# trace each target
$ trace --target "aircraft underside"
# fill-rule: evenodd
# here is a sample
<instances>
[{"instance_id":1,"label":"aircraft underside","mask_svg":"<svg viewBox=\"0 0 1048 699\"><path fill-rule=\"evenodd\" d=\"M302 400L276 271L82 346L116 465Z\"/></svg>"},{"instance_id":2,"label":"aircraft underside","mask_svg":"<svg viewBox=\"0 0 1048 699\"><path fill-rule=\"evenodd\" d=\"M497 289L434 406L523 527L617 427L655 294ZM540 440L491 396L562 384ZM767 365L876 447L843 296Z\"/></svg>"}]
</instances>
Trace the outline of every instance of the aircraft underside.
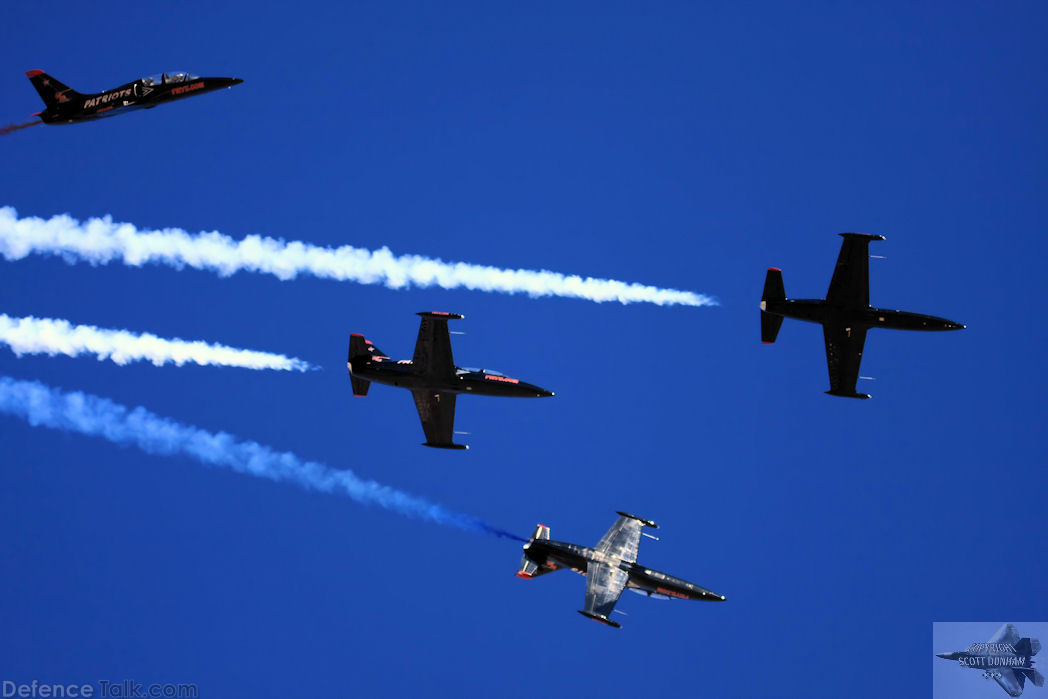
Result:
<instances>
[{"instance_id":1,"label":"aircraft underside","mask_svg":"<svg viewBox=\"0 0 1048 699\"><path fill-rule=\"evenodd\" d=\"M831 395L852 398L870 398L868 394L857 392L856 387L867 331L874 328L929 331L961 330L965 325L944 318L911 312L874 308L869 304L868 245L872 240L883 240L883 237L856 233L841 233L844 238L826 299L790 299L786 297L781 270L769 267L760 305L761 317L761 339L764 344L774 344L785 317L822 324L823 328Z\"/></svg>"}]
</instances>

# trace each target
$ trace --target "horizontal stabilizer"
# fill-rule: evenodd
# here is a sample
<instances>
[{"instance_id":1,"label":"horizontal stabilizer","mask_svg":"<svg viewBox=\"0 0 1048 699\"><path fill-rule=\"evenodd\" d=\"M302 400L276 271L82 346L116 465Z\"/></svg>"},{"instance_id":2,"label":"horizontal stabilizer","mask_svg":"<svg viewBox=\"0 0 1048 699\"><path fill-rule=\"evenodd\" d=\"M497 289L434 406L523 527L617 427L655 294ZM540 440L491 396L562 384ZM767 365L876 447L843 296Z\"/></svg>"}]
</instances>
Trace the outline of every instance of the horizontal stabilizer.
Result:
<instances>
[{"instance_id":1,"label":"horizontal stabilizer","mask_svg":"<svg viewBox=\"0 0 1048 699\"><path fill-rule=\"evenodd\" d=\"M1038 687L1042 687L1044 684L1044 677L1038 670L1030 668L1023 671L1033 684Z\"/></svg>"},{"instance_id":2,"label":"horizontal stabilizer","mask_svg":"<svg viewBox=\"0 0 1048 699\"><path fill-rule=\"evenodd\" d=\"M371 343L366 340L362 334L351 334L347 356L347 367L349 371L354 396L366 396L370 386L370 381L353 375L355 362L358 370L364 365L371 362L373 356L377 351Z\"/></svg>"},{"instance_id":3,"label":"horizontal stabilizer","mask_svg":"<svg viewBox=\"0 0 1048 699\"><path fill-rule=\"evenodd\" d=\"M767 272L760 306L761 312L761 338L763 343L768 344L774 343L783 321L783 316L767 312L768 307L774 308L786 300L781 270L777 268L769 268Z\"/></svg>"},{"instance_id":4,"label":"horizontal stabilizer","mask_svg":"<svg viewBox=\"0 0 1048 699\"><path fill-rule=\"evenodd\" d=\"M784 317L779 315L772 314L762 310L761 313L761 341L765 344L772 344L776 341L777 335L783 322Z\"/></svg>"},{"instance_id":5,"label":"horizontal stabilizer","mask_svg":"<svg viewBox=\"0 0 1048 699\"><path fill-rule=\"evenodd\" d=\"M762 301L782 301L786 299L782 274L780 268L769 268L766 274L766 278L764 288L762 295Z\"/></svg>"},{"instance_id":6,"label":"horizontal stabilizer","mask_svg":"<svg viewBox=\"0 0 1048 699\"><path fill-rule=\"evenodd\" d=\"M368 380L359 378L351 375L351 382L354 395L363 397L367 395L371 382Z\"/></svg>"},{"instance_id":7,"label":"horizontal stabilizer","mask_svg":"<svg viewBox=\"0 0 1048 699\"><path fill-rule=\"evenodd\" d=\"M547 525L538 524L531 537L532 540L550 540L550 529Z\"/></svg>"},{"instance_id":8,"label":"horizontal stabilizer","mask_svg":"<svg viewBox=\"0 0 1048 699\"><path fill-rule=\"evenodd\" d=\"M558 568L549 561L542 567L530 559L526 552L522 557L520 567L516 575L521 578L528 579L552 572ZM540 540L550 540L550 528L544 525L538 523L530 539L531 541Z\"/></svg>"},{"instance_id":9,"label":"horizontal stabilizer","mask_svg":"<svg viewBox=\"0 0 1048 699\"><path fill-rule=\"evenodd\" d=\"M599 615L582 610L578 610L579 613L584 616L598 622L614 628L621 628L620 624L610 619L606 616Z\"/></svg>"},{"instance_id":10,"label":"horizontal stabilizer","mask_svg":"<svg viewBox=\"0 0 1048 699\"><path fill-rule=\"evenodd\" d=\"M525 553L522 557L521 564L516 576L525 579L530 579L553 572L559 569L557 566L550 563L541 566L532 561Z\"/></svg>"},{"instance_id":11,"label":"horizontal stabilizer","mask_svg":"<svg viewBox=\"0 0 1048 699\"><path fill-rule=\"evenodd\" d=\"M544 572L542 568L528 558L526 553L522 558L522 559L516 576L523 579L530 579L536 577Z\"/></svg>"}]
</instances>

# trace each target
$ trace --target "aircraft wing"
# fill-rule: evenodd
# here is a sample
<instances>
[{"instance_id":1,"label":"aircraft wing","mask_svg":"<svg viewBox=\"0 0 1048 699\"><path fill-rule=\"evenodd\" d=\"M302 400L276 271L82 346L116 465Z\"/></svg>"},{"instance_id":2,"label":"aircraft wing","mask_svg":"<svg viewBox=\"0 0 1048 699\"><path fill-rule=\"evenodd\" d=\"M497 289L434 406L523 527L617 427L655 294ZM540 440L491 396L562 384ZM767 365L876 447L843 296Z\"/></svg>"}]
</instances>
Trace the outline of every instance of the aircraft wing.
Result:
<instances>
[{"instance_id":1,"label":"aircraft wing","mask_svg":"<svg viewBox=\"0 0 1048 699\"><path fill-rule=\"evenodd\" d=\"M870 240L883 240L883 236L851 233L843 233L844 239L826 297L827 304L863 308L869 306L869 278L868 273L869 255L868 248Z\"/></svg>"},{"instance_id":2,"label":"aircraft wing","mask_svg":"<svg viewBox=\"0 0 1048 699\"><path fill-rule=\"evenodd\" d=\"M587 566L587 579L585 599L585 609L580 612L585 616L610 626L621 627L618 623L610 620L609 616L625 588L628 578L627 572L603 563L592 561Z\"/></svg>"},{"instance_id":3,"label":"aircraft wing","mask_svg":"<svg viewBox=\"0 0 1048 699\"><path fill-rule=\"evenodd\" d=\"M1012 697L1017 697L1021 695L1024 689L1025 681L1025 675L1021 672L1017 672L1014 668L1002 667L990 670L994 673L993 677L998 684Z\"/></svg>"},{"instance_id":4,"label":"aircraft wing","mask_svg":"<svg viewBox=\"0 0 1048 699\"><path fill-rule=\"evenodd\" d=\"M447 323L449 319L455 319L463 317L456 314L445 314L429 312L418 313L422 317L413 358L413 364L417 372L427 375L445 377L454 375L455 369Z\"/></svg>"},{"instance_id":5,"label":"aircraft wing","mask_svg":"<svg viewBox=\"0 0 1048 699\"><path fill-rule=\"evenodd\" d=\"M621 516L604 535L596 547L597 552L610 554L629 562L636 562L643 523L634 517Z\"/></svg>"},{"instance_id":6,"label":"aircraft wing","mask_svg":"<svg viewBox=\"0 0 1048 699\"><path fill-rule=\"evenodd\" d=\"M831 389L828 393L839 396L868 399L869 395L857 393L855 388L857 383L866 334L866 329L823 325L829 377Z\"/></svg>"},{"instance_id":7,"label":"aircraft wing","mask_svg":"<svg viewBox=\"0 0 1048 699\"><path fill-rule=\"evenodd\" d=\"M456 395L452 393L444 393L420 390L411 392L425 433L427 446L443 448L464 449L468 447L453 442Z\"/></svg>"}]
</instances>

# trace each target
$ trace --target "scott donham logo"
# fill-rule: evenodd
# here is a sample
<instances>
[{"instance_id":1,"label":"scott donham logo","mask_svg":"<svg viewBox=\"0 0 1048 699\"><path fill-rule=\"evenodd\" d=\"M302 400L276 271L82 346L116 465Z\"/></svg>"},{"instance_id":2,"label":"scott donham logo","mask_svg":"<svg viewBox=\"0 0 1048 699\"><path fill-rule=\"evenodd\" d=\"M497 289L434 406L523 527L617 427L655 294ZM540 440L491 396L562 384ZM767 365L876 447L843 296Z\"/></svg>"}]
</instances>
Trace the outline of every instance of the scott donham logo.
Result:
<instances>
[{"instance_id":1,"label":"scott donham logo","mask_svg":"<svg viewBox=\"0 0 1048 699\"><path fill-rule=\"evenodd\" d=\"M86 100L84 104L84 108L92 108L99 105L107 103L114 100L132 96L132 88L125 89L102 94L96 97Z\"/></svg>"},{"instance_id":2,"label":"scott donham logo","mask_svg":"<svg viewBox=\"0 0 1048 699\"><path fill-rule=\"evenodd\" d=\"M981 671L983 679L994 679L1011 697L1019 697L1023 692L1027 678L1034 685L1040 687L1044 685L1044 677L1034 666L1033 656L1037 655L1041 648L1039 639L1020 636L1015 625L1006 622L987 642L970 643L963 651L942 652L935 655L940 658L957 662L963 668L969 668Z\"/></svg>"}]
</instances>

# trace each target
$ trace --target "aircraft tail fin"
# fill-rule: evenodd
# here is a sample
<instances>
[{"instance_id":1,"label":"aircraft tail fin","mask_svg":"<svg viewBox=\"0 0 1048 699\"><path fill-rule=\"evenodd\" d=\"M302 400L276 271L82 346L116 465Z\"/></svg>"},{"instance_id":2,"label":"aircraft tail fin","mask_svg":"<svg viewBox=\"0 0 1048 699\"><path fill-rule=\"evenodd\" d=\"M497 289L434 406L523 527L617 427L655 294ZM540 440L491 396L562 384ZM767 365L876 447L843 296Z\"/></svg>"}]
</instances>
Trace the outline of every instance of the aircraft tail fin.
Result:
<instances>
[{"instance_id":1,"label":"aircraft tail fin","mask_svg":"<svg viewBox=\"0 0 1048 699\"><path fill-rule=\"evenodd\" d=\"M529 579L555 571L557 567L549 563L544 565L540 565L527 556L527 547L525 547L525 552L522 558L519 569L515 576L526 579ZM550 531L549 527L539 524L533 533L530 541L550 539Z\"/></svg>"},{"instance_id":2,"label":"aircraft tail fin","mask_svg":"<svg viewBox=\"0 0 1048 699\"><path fill-rule=\"evenodd\" d=\"M354 396L367 396L371 381L353 375L355 364L358 368L373 361L386 361L390 359L362 335L351 334L347 356L347 367L351 375L351 380Z\"/></svg>"},{"instance_id":3,"label":"aircraft tail fin","mask_svg":"<svg viewBox=\"0 0 1048 699\"><path fill-rule=\"evenodd\" d=\"M777 335L783 322L783 316L772 314L761 310L761 339L763 344L774 344L777 338Z\"/></svg>"},{"instance_id":4,"label":"aircraft tail fin","mask_svg":"<svg viewBox=\"0 0 1048 699\"><path fill-rule=\"evenodd\" d=\"M380 361L389 361L389 357L361 334L353 333L350 337L350 341L348 351L347 362L362 361L366 362L375 360Z\"/></svg>"},{"instance_id":5,"label":"aircraft tail fin","mask_svg":"<svg viewBox=\"0 0 1048 699\"><path fill-rule=\"evenodd\" d=\"M1041 644L1039 639L1034 639L1027 637L1022 637L1016 645L1016 650L1018 654L1031 657L1038 654L1041 649Z\"/></svg>"},{"instance_id":6,"label":"aircraft tail fin","mask_svg":"<svg viewBox=\"0 0 1048 699\"><path fill-rule=\"evenodd\" d=\"M763 343L768 344L774 343L783 321L783 316L767 312L766 309L769 305L786 300L781 270L777 268L768 268L761 303L761 338Z\"/></svg>"},{"instance_id":7,"label":"aircraft tail fin","mask_svg":"<svg viewBox=\"0 0 1048 699\"><path fill-rule=\"evenodd\" d=\"M56 107L81 96L82 95L41 70L30 70L25 73L48 108Z\"/></svg>"}]
</instances>

